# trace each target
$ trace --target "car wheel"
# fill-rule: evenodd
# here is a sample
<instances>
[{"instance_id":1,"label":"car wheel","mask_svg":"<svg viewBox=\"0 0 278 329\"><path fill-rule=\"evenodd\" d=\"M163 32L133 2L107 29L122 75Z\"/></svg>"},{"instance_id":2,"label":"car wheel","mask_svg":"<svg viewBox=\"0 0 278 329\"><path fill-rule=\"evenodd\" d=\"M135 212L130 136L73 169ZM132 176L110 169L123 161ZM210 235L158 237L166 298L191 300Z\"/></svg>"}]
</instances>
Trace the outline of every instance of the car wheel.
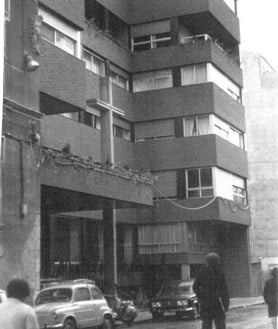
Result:
<instances>
[{"instance_id":1,"label":"car wheel","mask_svg":"<svg viewBox=\"0 0 278 329\"><path fill-rule=\"evenodd\" d=\"M63 328L64 329L76 329L77 327L76 328L76 323L74 319L70 318L67 318L64 323Z\"/></svg>"},{"instance_id":2,"label":"car wheel","mask_svg":"<svg viewBox=\"0 0 278 329\"><path fill-rule=\"evenodd\" d=\"M103 323L100 327L100 329L112 329L113 327L113 323L111 317L107 316L104 319Z\"/></svg>"}]
</instances>

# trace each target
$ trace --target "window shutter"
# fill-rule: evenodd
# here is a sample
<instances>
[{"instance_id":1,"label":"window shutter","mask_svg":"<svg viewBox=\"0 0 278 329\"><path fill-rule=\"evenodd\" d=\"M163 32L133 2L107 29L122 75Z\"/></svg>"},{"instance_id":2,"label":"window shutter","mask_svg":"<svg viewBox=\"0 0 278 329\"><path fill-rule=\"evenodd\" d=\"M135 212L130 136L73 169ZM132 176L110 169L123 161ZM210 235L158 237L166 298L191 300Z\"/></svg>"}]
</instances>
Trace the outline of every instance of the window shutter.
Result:
<instances>
[{"instance_id":1,"label":"window shutter","mask_svg":"<svg viewBox=\"0 0 278 329\"><path fill-rule=\"evenodd\" d=\"M178 199L185 199L186 197L186 184L185 169L178 169L177 172L177 195Z\"/></svg>"}]
</instances>

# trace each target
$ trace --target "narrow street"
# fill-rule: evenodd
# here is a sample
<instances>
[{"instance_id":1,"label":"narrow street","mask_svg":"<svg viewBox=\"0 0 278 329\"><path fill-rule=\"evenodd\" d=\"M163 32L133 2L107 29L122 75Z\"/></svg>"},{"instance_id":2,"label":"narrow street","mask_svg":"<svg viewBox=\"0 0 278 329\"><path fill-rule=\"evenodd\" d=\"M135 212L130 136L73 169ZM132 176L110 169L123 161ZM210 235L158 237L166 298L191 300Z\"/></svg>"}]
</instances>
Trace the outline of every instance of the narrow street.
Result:
<instances>
[{"instance_id":1,"label":"narrow street","mask_svg":"<svg viewBox=\"0 0 278 329\"><path fill-rule=\"evenodd\" d=\"M245 308L241 308L230 310L227 315L227 329L271 329L272 327L269 319L267 313L267 309L265 305L254 306ZM193 321L185 320L177 320L173 317L167 317L163 321L159 321L153 322L152 320L140 323L135 322L132 328L135 329L201 329L201 320ZM121 324L116 327L121 328L126 328L126 325Z\"/></svg>"}]
</instances>

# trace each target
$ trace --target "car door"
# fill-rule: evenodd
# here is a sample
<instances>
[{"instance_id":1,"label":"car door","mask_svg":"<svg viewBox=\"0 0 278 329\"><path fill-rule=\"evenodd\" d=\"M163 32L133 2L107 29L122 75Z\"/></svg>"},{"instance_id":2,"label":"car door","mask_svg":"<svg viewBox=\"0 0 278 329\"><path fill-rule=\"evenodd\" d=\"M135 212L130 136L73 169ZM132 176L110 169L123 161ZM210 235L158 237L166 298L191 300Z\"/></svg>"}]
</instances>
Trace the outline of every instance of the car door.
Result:
<instances>
[{"instance_id":1,"label":"car door","mask_svg":"<svg viewBox=\"0 0 278 329\"><path fill-rule=\"evenodd\" d=\"M96 287L91 287L90 290L92 297L94 305L95 324L99 326L103 321L104 314L102 308L102 307L107 304L107 303L103 295L100 290Z\"/></svg>"},{"instance_id":2,"label":"car door","mask_svg":"<svg viewBox=\"0 0 278 329\"><path fill-rule=\"evenodd\" d=\"M87 287L79 287L75 289L74 296L74 303L76 307L77 305L76 312L76 317L78 325L78 327L86 327L91 326L96 324L91 320L96 317L94 315L95 312L93 302L90 295L89 288Z\"/></svg>"}]
</instances>

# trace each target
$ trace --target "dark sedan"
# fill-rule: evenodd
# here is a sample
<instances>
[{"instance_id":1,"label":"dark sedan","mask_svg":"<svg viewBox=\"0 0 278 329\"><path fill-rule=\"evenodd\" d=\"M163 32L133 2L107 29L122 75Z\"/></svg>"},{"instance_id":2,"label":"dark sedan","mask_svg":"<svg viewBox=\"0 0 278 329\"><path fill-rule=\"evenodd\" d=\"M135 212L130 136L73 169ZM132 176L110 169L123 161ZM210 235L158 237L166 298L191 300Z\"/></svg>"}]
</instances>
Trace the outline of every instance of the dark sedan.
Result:
<instances>
[{"instance_id":1,"label":"dark sedan","mask_svg":"<svg viewBox=\"0 0 278 329\"><path fill-rule=\"evenodd\" d=\"M162 317L165 315L170 315L174 314L180 318L184 316L188 316L191 318L197 319L199 316L199 306L197 298L195 294L192 289L193 281L171 281L164 284L158 294L155 298L150 299L149 304L149 308L154 320Z\"/></svg>"}]
</instances>

